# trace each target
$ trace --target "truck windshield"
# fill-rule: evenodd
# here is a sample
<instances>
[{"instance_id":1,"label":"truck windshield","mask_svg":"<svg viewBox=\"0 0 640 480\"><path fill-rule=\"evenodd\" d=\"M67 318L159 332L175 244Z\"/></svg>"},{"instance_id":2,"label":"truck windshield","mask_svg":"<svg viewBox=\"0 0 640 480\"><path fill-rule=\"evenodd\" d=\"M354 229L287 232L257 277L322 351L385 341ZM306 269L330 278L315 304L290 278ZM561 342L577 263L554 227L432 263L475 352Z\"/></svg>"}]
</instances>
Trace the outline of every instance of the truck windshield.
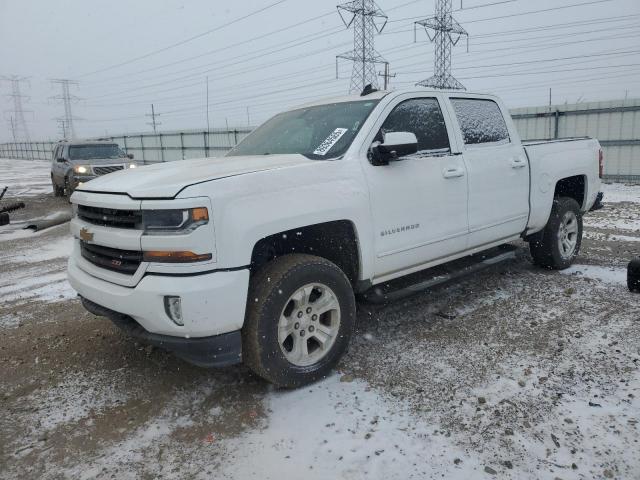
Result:
<instances>
[{"instance_id":1,"label":"truck windshield","mask_svg":"<svg viewBox=\"0 0 640 480\"><path fill-rule=\"evenodd\" d=\"M322 159L338 157L345 153L364 122L377 104L379 100L366 100L319 105L299 109L278 114L260 126L229 152L226 156L285 154L301 154L311 159Z\"/></svg>"},{"instance_id":2,"label":"truck windshield","mask_svg":"<svg viewBox=\"0 0 640 480\"><path fill-rule=\"evenodd\" d=\"M69 160L111 159L122 157L121 152L117 144L108 145L97 144L95 145L85 145L69 146Z\"/></svg>"}]
</instances>

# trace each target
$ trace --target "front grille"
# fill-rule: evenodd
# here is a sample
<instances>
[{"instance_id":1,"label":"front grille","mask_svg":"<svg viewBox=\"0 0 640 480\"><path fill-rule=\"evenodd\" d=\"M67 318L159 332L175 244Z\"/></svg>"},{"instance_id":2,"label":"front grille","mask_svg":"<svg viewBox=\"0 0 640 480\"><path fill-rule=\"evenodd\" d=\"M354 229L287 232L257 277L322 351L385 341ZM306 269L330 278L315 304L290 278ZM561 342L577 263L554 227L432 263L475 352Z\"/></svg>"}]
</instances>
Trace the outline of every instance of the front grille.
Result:
<instances>
[{"instance_id":1,"label":"front grille","mask_svg":"<svg viewBox=\"0 0 640 480\"><path fill-rule=\"evenodd\" d=\"M122 250L88 243L81 240L80 244L82 257L94 265L110 270L125 274L133 275L137 270L142 260L142 252L138 251Z\"/></svg>"},{"instance_id":2,"label":"front grille","mask_svg":"<svg viewBox=\"0 0 640 480\"><path fill-rule=\"evenodd\" d=\"M100 166L102 167L95 166L94 165L93 170L96 175L103 175L114 172L120 170L124 168L122 165L117 165L113 166Z\"/></svg>"},{"instance_id":3,"label":"front grille","mask_svg":"<svg viewBox=\"0 0 640 480\"><path fill-rule=\"evenodd\" d=\"M140 229L142 222L142 213L138 210L126 210L87 206L85 205L78 205L77 213L78 217L89 223L102 226L130 229Z\"/></svg>"}]
</instances>

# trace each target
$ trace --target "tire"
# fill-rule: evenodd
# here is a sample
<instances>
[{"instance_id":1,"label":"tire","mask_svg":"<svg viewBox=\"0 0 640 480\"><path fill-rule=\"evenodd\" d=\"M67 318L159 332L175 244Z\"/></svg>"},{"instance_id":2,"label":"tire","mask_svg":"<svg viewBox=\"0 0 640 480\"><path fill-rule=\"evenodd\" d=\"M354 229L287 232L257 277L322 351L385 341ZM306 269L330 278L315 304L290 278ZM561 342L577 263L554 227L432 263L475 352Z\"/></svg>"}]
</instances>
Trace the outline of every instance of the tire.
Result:
<instances>
[{"instance_id":1,"label":"tire","mask_svg":"<svg viewBox=\"0 0 640 480\"><path fill-rule=\"evenodd\" d=\"M70 183L68 178L65 178L65 185L63 188L63 195L61 196L67 196L69 200L69 203L71 203L70 199L73 193L74 193L74 189L70 187Z\"/></svg>"},{"instance_id":2,"label":"tire","mask_svg":"<svg viewBox=\"0 0 640 480\"><path fill-rule=\"evenodd\" d=\"M572 264L580 249L583 231L582 215L579 204L573 198L563 197L558 197L554 199L550 217L544 230L529 240L530 251L535 264L546 268L561 270L568 268Z\"/></svg>"},{"instance_id":3,"label":"tire","mask_svg":"<svg viewBox=\"0 0 640 480\"><path fill-rule=\"evenodd\" d=\"M278 258L264 265L252 278L250 282L245 323L242 330L244 363L262 378L280 387L295 388L315 381L326 375L337 363L347 348L355 324L356 308L354 295L350 282L341 269L326 259L312 255L290 254ZM330 305L330 310L320 313Z\"/></svg>"},{"instance_id":4,"label":"tire","mask_svg":"<svg viewBox=\"0 0 640 480\"><path fill-rule=\"evenodd\" d=\"M53 192L55 197L63 197L64 195L65 191L64 187L58 187L52 177L52 182Z\"/></svg>"}]
</instances>

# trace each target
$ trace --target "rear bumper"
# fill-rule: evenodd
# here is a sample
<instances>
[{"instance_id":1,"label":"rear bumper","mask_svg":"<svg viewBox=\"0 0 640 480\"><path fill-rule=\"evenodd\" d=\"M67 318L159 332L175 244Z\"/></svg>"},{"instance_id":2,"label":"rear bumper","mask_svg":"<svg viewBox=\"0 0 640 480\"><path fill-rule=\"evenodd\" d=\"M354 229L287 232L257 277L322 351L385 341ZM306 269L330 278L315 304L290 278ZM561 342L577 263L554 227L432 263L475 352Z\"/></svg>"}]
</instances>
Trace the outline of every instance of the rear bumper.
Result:
<instances>
[{"instance_id":1,"label":"rear bumper","mask_svg":"<svg viewBox=\"0 0 640 480\"><path fill-rule=\"evenodd\" d=\"M147 331L131 317L99 305L83 297L82 300L83 306L90 312L98 316L103 316L108 318L118 327L131 337L138 339L145 343L170 351L180 358L194 365L205 367L221 367L240 363L242 347L240 330L207 337L191 338L183 338L167 335L155 334Z\"/></svg>"}]
</instances>

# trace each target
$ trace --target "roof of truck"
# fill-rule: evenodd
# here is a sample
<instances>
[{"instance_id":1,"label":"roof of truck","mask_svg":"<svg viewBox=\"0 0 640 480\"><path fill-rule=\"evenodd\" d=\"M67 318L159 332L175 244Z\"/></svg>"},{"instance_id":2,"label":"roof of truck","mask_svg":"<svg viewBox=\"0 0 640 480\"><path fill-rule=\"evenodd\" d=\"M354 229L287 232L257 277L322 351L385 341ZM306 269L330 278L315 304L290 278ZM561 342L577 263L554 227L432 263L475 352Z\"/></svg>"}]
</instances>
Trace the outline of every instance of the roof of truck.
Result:
<instances>
[{"instance_id":1,"label":"roof of truck","mask_svg":"<svg viewBox=\"0 0 640 480\"><path fill-rule=\"evenodd\" d=\"M417 89L395 90L391 91L387 90L378 90L363 96L364 95L356 94L325 98L299 105L293 108L303 108L317 105L321 105L331 103L336 103L356 101L364 101L369 99L378 100L383 98L391 93L398 94L414 94L437 93L454 93L462 95L489 95L485 93L456 90L452 90L425 88L415 88Z\"/></svg>"}]
</instances>

